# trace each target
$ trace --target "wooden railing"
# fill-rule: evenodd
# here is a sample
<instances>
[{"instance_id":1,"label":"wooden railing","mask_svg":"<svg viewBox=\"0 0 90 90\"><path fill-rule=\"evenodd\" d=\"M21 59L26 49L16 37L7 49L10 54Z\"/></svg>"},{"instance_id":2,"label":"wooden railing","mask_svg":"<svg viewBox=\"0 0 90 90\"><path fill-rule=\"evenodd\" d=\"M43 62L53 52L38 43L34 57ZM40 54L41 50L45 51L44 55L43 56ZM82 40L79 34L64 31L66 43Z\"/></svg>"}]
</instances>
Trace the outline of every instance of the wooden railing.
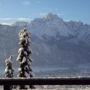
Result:
<instances>
[{"instance_id":1,"label":"wooden railing","mask_svg":"<svg viewBox=\"0 0 90 90\"><path fill-rule=\"evenodd\" d=\"M74 78L76 77L72 78L74 77L70 78L72 77L68 78L70 77L65 78L63 77L64 78L57 77L59 78L51 77L53 78L48 77L50 78L7 78L9 79L4 78L0 79L0 85L3 85L4 86L4 90L11 90L10 87L12 85L90 85L90 77L80 77Z\"/></svg>"}]
</instances>

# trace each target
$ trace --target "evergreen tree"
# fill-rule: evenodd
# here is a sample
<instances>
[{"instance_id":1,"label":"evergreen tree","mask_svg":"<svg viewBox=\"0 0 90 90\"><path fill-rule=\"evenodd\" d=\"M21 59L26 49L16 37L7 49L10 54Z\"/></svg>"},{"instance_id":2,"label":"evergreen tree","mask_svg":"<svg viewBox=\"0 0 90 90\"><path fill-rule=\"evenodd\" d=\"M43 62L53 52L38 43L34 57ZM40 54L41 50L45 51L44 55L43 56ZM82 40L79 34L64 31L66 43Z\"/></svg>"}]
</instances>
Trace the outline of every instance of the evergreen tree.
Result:
<instances>
[{"instance_id":1,"label":"evergreen tree","mask_svg":"<svg viewBox=\"0 0 90 90\"><path fill-rule=\"evenodd\" d=\"M26 28L25 28L19 32L19 38L20 42L19 43L21 47L19 48L18 53L19 54L16 60L19 62L19 66L18 70L19 72L18 77L27 77L28 74L30 78L33 77L32 73L31 64L32 60L30 58L31 52L30 48L29 48L31 43L30 38L31 34L28 32ZM30 88L34 88L34 86L32 85L30 85Z\"/></svg>"},{"instance_id":2,"label":"evergreen tree","mask_svg":"<svg viewBox=\"0 0 90 90\"><path fill-rule=\"evenodd\" d=\"M10 78L14 77L13 76L14 69L12 67L12 56L9 57L9 58L5 60L6 67L5 70L5 77Z\"/></svg>"}]
</instances>

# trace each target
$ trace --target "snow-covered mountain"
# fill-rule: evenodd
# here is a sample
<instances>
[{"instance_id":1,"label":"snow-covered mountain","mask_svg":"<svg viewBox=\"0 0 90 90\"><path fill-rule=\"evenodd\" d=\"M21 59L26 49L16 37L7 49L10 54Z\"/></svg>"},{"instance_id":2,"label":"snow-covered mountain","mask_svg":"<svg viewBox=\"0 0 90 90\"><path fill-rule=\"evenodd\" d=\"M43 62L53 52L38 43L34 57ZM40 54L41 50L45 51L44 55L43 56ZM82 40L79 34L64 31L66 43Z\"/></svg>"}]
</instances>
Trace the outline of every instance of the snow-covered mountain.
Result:
<instances>
[{"instance_id":1,"label":"snow-covered mountain","mask_svg":"<svg viewBox=\"0 0 90 90\"><path fill-rule=\"evenodd\" d=\"M79 41L85 42L89 44L90 36L89 38L90 30L90 25L86 24L81 23L83 22L77 21L65 21L61 18L56 15L50 13L41 18L37 18L31 21L30 23L26 22L17 22L12 25L15 26L16 26L20 28L24 27L28 27L28 28L32 34L40 38L43 38L41 37L45 35L48 36L53 37L58 39L57 35L58 36L60 36L70 38L71 36L71 39L76 39L74 40L78 42Z\"/></svg>"},{"instance_id":2,"label":"snow-covered mountain","mask_svg":"<svg viewBox=\"0 0 90 90\"><path fill-rule=\"evenodd\" d=\"M4 61L4 59L10 55L13 55L14 57L14 64L17 65L17 63L15 60L17 56L18 53L17 52L19 47L18 42L18 34L19 30L23 28L23 27L27 27L30 32L31 32L32 36L32 43L31 47L33 52L32 57L34 61L33 61L32 65L35 67L67 67L71 68L82 67L89 67L90 65L90 25L84 24L83 23L79 21L80 22L72 21L65 21L61 18L56 15L50 13L50 14L47 15L41 18L37 18L33 20L29 23L30 22L17 22L11 25L12 26L4 25L0 25L0 43L1 41L0 48L0 59L3 67Z\"/></svg>"},{"instance_id":3,"label":"snow-covered mountain","mask_svg":"<svg viewBox=\"0 0 90 90\"><path fill-rule=\"evenodd\" d=\"M45 17L41 18L34 19L30 24L29 27L31 32L39 37L42 37L44 35L51 36L56 38L57 36L61 36L70 38L71 36L71 39L75 39L75 41L83 41L88 43L89 41L90 43L90 41L89 37L90 39L89 33L90 35L90 25L84 24L83 23L79 21L77 22L73 21L69 21L67 22L60 18L56 15L51 14L47 14Z\"/></svg>"}]
</instances>

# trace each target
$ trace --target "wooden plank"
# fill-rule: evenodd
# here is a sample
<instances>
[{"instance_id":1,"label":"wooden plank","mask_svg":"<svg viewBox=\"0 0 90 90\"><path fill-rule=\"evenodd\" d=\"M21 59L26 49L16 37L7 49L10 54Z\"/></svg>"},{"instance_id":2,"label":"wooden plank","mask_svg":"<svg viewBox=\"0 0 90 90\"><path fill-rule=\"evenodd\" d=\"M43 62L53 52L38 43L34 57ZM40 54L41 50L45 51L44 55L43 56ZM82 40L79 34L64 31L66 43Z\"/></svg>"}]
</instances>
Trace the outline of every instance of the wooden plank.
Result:
<instances>
[{"instance_id":1,"label":"wooden plank","mask_svg":"<svg viewBox=\"0 0 90 90\"><path fill-rule=\"evenodd\" d=\"M80 78L24 78L20 79L22 78L18 78L4 79L6 78L0 79L0 85L90 85L90 77L82 77Z\"/></svg>"}]
</instances>

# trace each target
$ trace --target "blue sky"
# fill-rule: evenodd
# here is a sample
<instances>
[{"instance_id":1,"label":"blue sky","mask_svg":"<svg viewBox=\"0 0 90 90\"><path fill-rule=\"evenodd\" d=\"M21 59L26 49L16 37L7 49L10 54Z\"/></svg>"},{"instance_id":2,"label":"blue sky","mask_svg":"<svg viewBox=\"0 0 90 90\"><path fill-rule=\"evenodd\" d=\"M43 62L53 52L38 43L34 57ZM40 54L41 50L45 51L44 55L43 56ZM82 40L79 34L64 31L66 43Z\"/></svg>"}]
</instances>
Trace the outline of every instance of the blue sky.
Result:
<instances>
[{"instance_id":1,"label":"blue sky","mask_svg":"<svg viewBox=\"0 0 90 90\"><path fill-rule=\"evenodd\" d=\"M20 21L29 21L33 19L34 18L42 17L45 14L49 13L53 13L59 15L59 17L63 18L65 20L72 20L81 21L85 23L90 24L90 0L0 0L0 23L12 23L19 20Z\"/></svg>"}]
</instances>

